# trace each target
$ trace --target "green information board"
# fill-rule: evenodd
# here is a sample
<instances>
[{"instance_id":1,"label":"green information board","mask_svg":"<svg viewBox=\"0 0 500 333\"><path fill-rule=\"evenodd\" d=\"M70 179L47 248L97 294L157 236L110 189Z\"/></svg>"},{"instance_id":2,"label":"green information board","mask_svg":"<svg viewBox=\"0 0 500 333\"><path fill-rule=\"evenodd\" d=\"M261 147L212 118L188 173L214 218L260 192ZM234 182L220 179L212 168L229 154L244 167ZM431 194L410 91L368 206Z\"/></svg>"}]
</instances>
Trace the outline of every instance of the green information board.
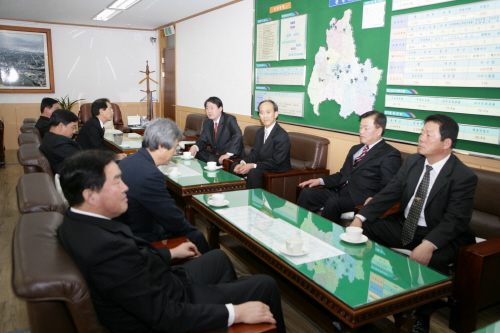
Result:
<instances>
[{"instance_id":1,"label":"green information board","mask_svg":"<svg viewBox=\"0 0 500 333\"><path fill-rule=\"evenodd\" d=\"M273 0L255 0L254 83L253 116L258 117L256 105L263 96L282 92L284 96L303 95L302 113L293 115L280 114L279 121L349 133L358 133L358 115L373 109L383 112L394 121L421 120L430 114L441 113L451 116L461 125L471 125L460 131L470 133L458 141L456 149L496 156L500 156L500 22L500 15L491 15L491 8L500 9L500 0L481 1L473 0L448 1L425 6L393 10L393 6L400 6L405 3L429 3L429 1L374 0L370 1L342 0L299 0L288 2ZM416 143L419 135L414 131L387 129L384 136L391 139ZM410 98L412 103L403 107L388 106L385 99L398 97ZM486 105L482 108L475 106L475 115L467 110L459 112L459 106L468 103ZM431 106L424 97L432 97L442 102ZM476 44L485 40L484 45L468 45L464 40ZM426 53L435 60L426 63ZM399 62L393 59L399 55L403 61ZM436 84L428 84L430 77ZM454 17L453 22L448 22L448 17ZM438 72L428 73L434 67ZM402 30L404 37L398 37ZM289 47L296 42L296 48Z\"/></svg>"}]
</instances>

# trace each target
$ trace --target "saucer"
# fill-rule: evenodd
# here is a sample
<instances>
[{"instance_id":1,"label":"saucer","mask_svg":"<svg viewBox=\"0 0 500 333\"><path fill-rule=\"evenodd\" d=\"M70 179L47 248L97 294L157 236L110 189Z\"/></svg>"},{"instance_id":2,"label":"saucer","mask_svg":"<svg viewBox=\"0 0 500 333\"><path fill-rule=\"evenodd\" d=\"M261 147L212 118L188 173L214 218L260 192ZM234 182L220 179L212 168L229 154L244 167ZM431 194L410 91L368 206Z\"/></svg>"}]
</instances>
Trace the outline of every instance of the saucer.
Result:
<instances>
[{"instance_id":1,"label":"saucer","mask_svg":"<svg viewBox=\"0 0 500 333\"><path fill-rule=\"evenodd\" d=\"M361 239L357 241L352 241L348 239L346 233L342 233L340 236L340 239L348 243L354 244L358 244L365 243L368 239L365 235L361 235Z\"/></svg>"},{"instance_id":2,"label":"saucer","mask_svg":"<svg viewBox=\"0 0 500 333\"><path fill-rule=\"evenodd\" d=\"M302 256L308 253L308 249L304 247L302 249L299 253L291 253L286 249L286 245L282 245L279 249L283 254L290 256Z\"/></svg>"},{"instance_id":3,"label":"saucer","mask_svg":"<svg viewBox=\"0 0 500 333\"><path fill-rule=\"evenodd\" d=\"M213 169L209 168L206 166L203 168L208 171L217 171L221 168L223 167L217 167Z\"/></svg>"},{"instance_id":4,"label":"saucer","mask_svg":"<svg viewBox=\"0 0 500 333\"><path fill-rule=\"evenodd\" d=\"M212 200L208 200L208 203L210 206L219 207L227 206L229 203L229 201L228 200L224 200L224 203L221 205L217 205L213 204Z\"/></svg>"}]
</instances>

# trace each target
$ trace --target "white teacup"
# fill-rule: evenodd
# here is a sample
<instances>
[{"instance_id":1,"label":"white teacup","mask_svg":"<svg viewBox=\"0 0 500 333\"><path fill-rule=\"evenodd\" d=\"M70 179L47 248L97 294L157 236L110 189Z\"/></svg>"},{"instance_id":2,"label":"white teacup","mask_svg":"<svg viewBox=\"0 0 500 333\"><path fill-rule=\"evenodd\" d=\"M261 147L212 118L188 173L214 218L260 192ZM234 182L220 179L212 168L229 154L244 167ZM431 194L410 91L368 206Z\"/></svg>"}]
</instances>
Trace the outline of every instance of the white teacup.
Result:
<instances>
[{"instance_id":1,"label":"white teacup","mask_svg":"<svg viewBox=\"0 0 500 333\"><path fill-rule=\"evenodd\" d=\"M217 168L217 162L212 161L208 161L210 162L207 162L207 169L214 170Z\"/></svg>"},{"instance_id":2,"label":"white teacup","mask_svg":"<svg viewBox=\"0 0 500 333\"><path fill-rule=\"evenodd\" d=\"M177 176L179 172L177 167L172 167L170 168L169 168L168 172L169 176Z\"/></svg>"},{"instance_id":3,"label":"white teacup","mask_svg":"<svg viewBox=\"0 0 500 333\"><path fill-rule=\"evenodd\" d=\"M183 158L186 159L190 159L192 156L191 152L189 151L185 152L183 152Z\"/></svg>"},{"instance_id":4,"label":"white teacup","mask_svg":"<svg viewBox=\"0 0 500 333\"><path fill-rule=\"evenodd\" d=\"M215 205L219 206L224 204L225 199L225 195L221 193L214 193L211 198L213 206L214 205Z\"/></svg>"},{"instance_id":5,"label":"white teacup","mask_svg":"<svg viewBox=\"0 0 500 333\"><path fill-rule=\"evenodd\" d=\"M301 238L297 237L290 237L285 240L286 244L286 248L289 253L293 254L297 254L301 252L303 245L303 241Z\"/></svg>"},{"instance_id":6,"label":"white teacup","mask_svg":"<svg viewBox=\"0 0 500 333\"><path fill-rule=\"evenodd\" d=\"M361 240L362 232L363 231L362 228L356 227L352 226L354 227L347 227L346 230L346 236L350 241L354 241L355 242Z\"/></svg>"}]
</instances>

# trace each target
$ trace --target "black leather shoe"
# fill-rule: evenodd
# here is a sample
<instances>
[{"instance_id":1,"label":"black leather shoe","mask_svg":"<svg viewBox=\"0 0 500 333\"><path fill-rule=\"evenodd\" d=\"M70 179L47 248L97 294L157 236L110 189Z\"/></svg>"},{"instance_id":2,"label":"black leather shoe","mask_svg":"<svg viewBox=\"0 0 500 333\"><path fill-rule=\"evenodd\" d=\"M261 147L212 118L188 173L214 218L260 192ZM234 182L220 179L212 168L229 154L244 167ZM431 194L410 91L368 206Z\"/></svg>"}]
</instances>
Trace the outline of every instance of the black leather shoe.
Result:
<instances>
[{"instance_id":1,"label":"black leather shoe","mask_svg":"<svg viewBox=\"0 0 500 333\"><path fill-rule=\"evenodd\" d=\"M430 327L430 316L420 314L416 314L417 319L413 327L413 333L429 333Z\"/></svg>"}]
</instances>

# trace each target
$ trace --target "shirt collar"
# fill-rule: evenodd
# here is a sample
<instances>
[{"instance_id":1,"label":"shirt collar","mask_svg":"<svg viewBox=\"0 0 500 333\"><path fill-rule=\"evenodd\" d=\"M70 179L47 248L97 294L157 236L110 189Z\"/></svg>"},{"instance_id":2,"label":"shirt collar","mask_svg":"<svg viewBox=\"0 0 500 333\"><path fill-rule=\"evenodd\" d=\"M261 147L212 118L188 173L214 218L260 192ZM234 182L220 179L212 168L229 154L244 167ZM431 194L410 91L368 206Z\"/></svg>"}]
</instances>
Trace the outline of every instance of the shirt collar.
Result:
<instances>
[{"instance_id":1,"label":"shirt collar","mask_svg":"<svg viewBox=\"0 0 500 333\"><path fill-rule=\"evenodd\" d=\"M98 118L97 119L99 120L101 128L104 128L104 125L102 121Z\"/></svg>"},{"instance_id":2,"label":"shirt collar","mask_svg":"<svg viewBox=\"0 0 500 333\"><path fill-rule=\"evenodd\" d=\"M80 215L85 215L99 218L109 220L111 220L111 218L103 216L103 215L93 213L85 211L80 210L72 207L70 207L70 210L75 213L82 214Z\"/></svg>"},{"instance_id":3,"label":"shirt collar","mask_svg":"<svg viewBox=\"0 0 500 333\"><path fill-rule=\"evenodd\" d=\"M425 166L430 165L432 166L433 170L436 171L437 174L440 174L439 173L449 159L451 155L452 154L450 154L446 156L446 157L439 161L431 165L428 160L427 157L425 161Z\"/></svg>"},{"instance_id":4,"label":"shirt collar","mask_svg":"<svg viewBox=\"0 0 500 333\"><path fill-rule=\"evenodd\" d=\"M381 139L374 143L370 145L368 145L369 149L368 147L369 150L377 144L383 140L382 137Z\"/></svg>"},{"instance_id":5,"label":"shirt collar","mask_svg":"<svg viewBox=\"0 0 500 333\"><path fill-rule=\"evenodd\" d=\"M272 125L267 128L265 128L265 132L266 130L269 134L270 133L276 124L277 122L275 121Z\"/></svg>"}]
</instances>

